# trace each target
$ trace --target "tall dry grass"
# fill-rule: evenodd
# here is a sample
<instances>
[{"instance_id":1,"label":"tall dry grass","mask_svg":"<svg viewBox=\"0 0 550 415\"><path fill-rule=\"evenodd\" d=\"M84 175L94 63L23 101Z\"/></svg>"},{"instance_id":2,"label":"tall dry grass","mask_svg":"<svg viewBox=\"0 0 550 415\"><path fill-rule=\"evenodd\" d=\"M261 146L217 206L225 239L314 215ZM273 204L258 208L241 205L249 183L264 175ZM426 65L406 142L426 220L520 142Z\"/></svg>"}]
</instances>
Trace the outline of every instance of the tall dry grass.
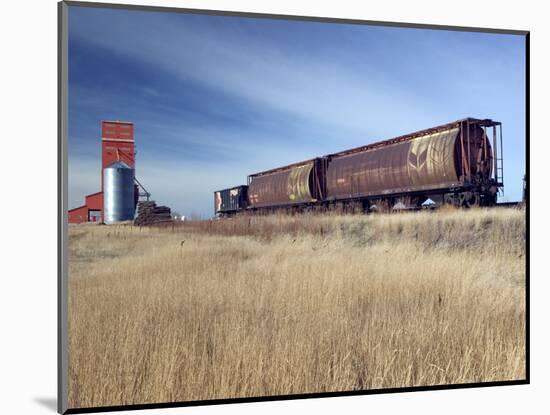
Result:
<instances>
[{"instance_id":1,"label":"tall dry grass","mask_svg":"<svg viewBox=\"0 0 550 415\"><path fill-rule=\"evenodd\" d=\"M70 226L69 355L69 406L80 407L210 399L520 379L525 378L525 214L522 210L504 209L361 216L319 216L243 218L227 221L191 223L181 227L159 229L124 226Z\"/></svg>"}]
</instances>

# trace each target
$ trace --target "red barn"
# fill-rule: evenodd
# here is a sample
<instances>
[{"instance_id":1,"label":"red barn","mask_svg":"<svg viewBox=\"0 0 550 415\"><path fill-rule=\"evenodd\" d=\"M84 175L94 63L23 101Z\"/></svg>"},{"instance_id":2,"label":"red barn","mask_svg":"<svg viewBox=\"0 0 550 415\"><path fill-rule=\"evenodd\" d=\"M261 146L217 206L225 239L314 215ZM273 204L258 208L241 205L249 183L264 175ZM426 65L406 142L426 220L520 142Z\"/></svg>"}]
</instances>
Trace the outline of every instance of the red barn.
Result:
<instances>
[{"instance_id":1,"label":"red barn","mask_svg":"<svg viewBox=\"0 0 550 415\"><path fill-rule=\"evenodd\" d=\"M135 156L134 127L133 123L116 121L102 121L102 157L101 180L101 191L86 196L84 205L68 210L68 223L95 222L103 222L103 169L118 161L122 161L132 168L135 168Z\"/></svg>"}]
</instances>

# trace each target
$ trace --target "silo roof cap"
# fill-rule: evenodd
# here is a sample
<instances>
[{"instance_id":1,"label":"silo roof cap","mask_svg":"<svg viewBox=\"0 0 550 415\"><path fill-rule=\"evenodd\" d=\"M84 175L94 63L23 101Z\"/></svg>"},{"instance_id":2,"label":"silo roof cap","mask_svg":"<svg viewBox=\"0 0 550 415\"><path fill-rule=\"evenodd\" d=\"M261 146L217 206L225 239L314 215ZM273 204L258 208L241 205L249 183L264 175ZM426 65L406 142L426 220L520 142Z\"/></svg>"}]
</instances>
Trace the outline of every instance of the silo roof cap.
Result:
<instances>
[{"instance_id":1,"label":"silo roof cap","mask_svg":"<svg viewBox=\"0 0 550 415\"><path fill-rule=\"evenodd\" d=\"M127 164L122 161L117 161L111 164L107 167L105 168L118 168L131 169L131 167L127 165Z\"/></svg>"}]
</instances>

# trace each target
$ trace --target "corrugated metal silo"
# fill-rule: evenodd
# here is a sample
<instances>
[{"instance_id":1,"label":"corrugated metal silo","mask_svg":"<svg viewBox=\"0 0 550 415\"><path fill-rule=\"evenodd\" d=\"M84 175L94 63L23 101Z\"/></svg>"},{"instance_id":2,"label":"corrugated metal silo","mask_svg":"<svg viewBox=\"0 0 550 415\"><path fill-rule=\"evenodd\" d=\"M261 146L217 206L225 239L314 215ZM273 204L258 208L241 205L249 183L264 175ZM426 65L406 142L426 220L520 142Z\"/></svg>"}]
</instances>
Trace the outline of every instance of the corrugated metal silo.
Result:
<instances>
[{"instance_id":1,"label":"corrugated metal silo","mask_svg":"<svg viewBox=\"0 0 550 415\"><path fill-rule=\"evenodd\" d=\"M106 224L134 219L135 209L135 199L134 180L135 170L123 162L117 161L104 169L103 180L104 178L104 220Z\"/></svg>"}]
</instances>

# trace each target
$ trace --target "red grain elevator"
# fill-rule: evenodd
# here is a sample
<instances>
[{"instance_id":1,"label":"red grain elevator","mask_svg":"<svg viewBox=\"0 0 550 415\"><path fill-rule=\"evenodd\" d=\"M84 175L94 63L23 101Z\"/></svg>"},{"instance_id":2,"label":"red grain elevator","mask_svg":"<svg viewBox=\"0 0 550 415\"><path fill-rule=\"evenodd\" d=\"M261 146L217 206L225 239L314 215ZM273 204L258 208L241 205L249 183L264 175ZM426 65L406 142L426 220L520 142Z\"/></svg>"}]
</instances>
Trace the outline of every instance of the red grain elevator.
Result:
<instances>
[{"instance_id":1,"label":"red grain elevator","mask_svg":"<svg viewBox=\"0 0 550 415\"><path fill-rule=\"evenodd\" d=\"M102 159L101 170L101 191L85 196L85 202L82 206L68 210L68 223L98 222L103 222L103 205L104 201L103 196L103 170L118 161L122 161L130 167L135 169L135 153L134 130L134 124L130 122L112 121L102 121L101 126ZM137 197L137 188L135 188L136 195Z\"/></svg>"}]
</instances>

